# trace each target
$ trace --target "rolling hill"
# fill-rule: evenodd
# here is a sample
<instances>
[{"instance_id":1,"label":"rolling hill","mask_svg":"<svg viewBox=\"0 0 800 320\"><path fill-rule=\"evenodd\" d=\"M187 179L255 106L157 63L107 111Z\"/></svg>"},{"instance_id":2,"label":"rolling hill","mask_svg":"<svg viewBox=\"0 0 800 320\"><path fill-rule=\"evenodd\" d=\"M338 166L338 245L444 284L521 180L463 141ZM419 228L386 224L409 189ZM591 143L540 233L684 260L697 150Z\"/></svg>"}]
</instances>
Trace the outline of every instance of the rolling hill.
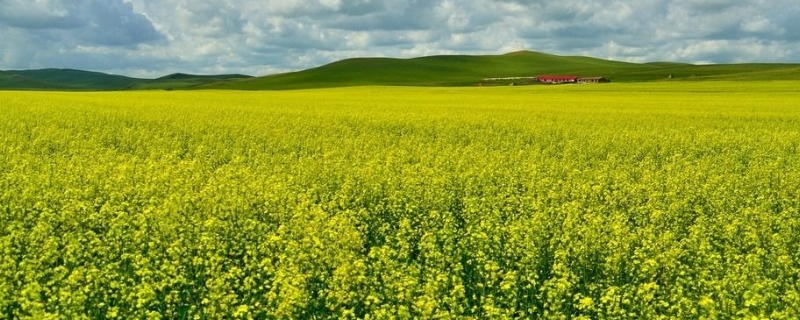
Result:
<instances>
[{"instance_id":1,"label":"rolling hill","mask_svg":"<svg viewBox=\"0 0 800 320\"><path fill-rule=\"evenodd\" d=\"M133 88L139 79L96 72L68 69L41 69L39 70L22 70L0 71L0 88L9 89L32 89L55 90L112 90L129 89Z\"/></svg>"},{"instance_id":2,"label":"rolling hill","mask_svg":"<svg viewBox=\"0 0 800 320\"><path fill-rule=\"evenodd\" d=\"M495 81L486 81L485 78L518 77L529 77L547 74L556 74L586 76L602 76L614 82L636 82L668 80L671 75L671 80L756 80L783 79L800 80L800 64L734 64L700 65L666 62L644 63L630 63L578 56L562 56L530 51L520 51L501 55L468 56L464 55L431 56L407 59L385 58L360 58L348 59L301 71L199 86L201 88L254 90L270 89L275 90L370 85L419 86L451 86L506 85L519 80Z\"/></svg>"},{"instance_id":3,"label":"rolling hill","mask_svg":"<svg viewBox=\"0 0 800 320\"><path fill-rule=\"evenodd\" d=\"M571 74L602 75L609 70L639 70L642 65L583 57L566 57L527 51L499 55L472 56L464 55L430 56L410 59L382 58L358 58L342 60L319 67L301 71L212 85L208 87L235 89L296 89L318 87L328 87L370 85L452 86L477 85L485 78L500 77L535 76L545 73L566 73Z\"/></svg>"},{"instance_id":4,"label":"rolling hill","mask_svg":"<svg viewBox=\"0 0 800 320\"><path fill-rule=\"evenodd\" d=\"M205 84L248 78L251 76L239 75L192 75L178 73L155 79L143 79L81 70L67 69L42 69L38 70L18 70L0 71L0 89L31 90L72 90L79 91L83 90L90 91L113 90L154 89L184 89Z\"/></svg>"},{"instance_id":5,"label":"rolling hill","mask_svg":"<svg viewBox=\"0 0 800 320\"><path fill-rule=\"evenodd\" d=\"M488 78L531 77L546 74L589 76L601 76L615 82L735 80L739 81L800 80L800 64L732 64L698 65L670 62L636 63L621 62L580 56L562 56L530 51L521 51L498 55L452 55L430 56L406 59L390 58L352 58L301 71L257 77L241 75L217 75L203 76L178 73L155 79L140 79L78 70L54 69L16 71L0 71L0 89L87 90L183 89L279 90L374 85L403 86L452 86L507 85L520 80L487 81Z\"/></svg>"}]
</instances>

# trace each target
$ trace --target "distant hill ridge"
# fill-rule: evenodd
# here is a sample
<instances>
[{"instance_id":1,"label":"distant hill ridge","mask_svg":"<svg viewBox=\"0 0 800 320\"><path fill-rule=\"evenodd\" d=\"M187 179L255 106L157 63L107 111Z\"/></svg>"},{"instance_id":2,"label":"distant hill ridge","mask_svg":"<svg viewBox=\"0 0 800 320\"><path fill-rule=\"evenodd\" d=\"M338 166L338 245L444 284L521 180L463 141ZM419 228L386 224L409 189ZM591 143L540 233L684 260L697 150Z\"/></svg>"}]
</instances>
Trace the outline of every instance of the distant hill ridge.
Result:
<instances>
[{"instance_id":1,"label":"distant hill ridge","mask_svg":"<svg viewBox=\"0 0 800 320\"><path fill-rule=\"evenodd\" d=\"M513 78L543 75L574 75L586 77L603 77L613 82L726 80L750 81L781 80L800 80L800 64L786 64L766 63L699 65L671 62L634 63L615 61L583 56L562 56L532 51L518 51L499 55L439 55L404 59L380 57L351 58L300 71L256 77L241 75L196 75L177 73L154 79L141 79L72 69L53 69L10 71L0 71L0 89L87 90L184 89L280 90L372 85L407 86L455 86L506 85L514 82ZM486 82L486 78L505 78L510 80Z\"/></svg>"},{"instance_id":2,"label":"distant hill ridge","mask_svg":"<svg viewBox=\"0 0 800 320\"><path fill-rule=\"evenodd\" d=\"M155 80L178 79L234 79L253 78L250 76L239 74L232 74L210 75L200 75L180 73L175 73L169 75L158 78Z\"/></svg>"},{"instance_id":3,"label":"distant hill ridge","mask_svg":"<svg viewBox=\"0 0 800 320\"><path fill-rule=\"evenodd\" d=\"M233 80L251 78L251 76L234 74L228 75L195 75L179 73L169 75L155 79L144 79L82 70L49 68L34 70L16 70L0 71L0 89L37 90L64 90L87 91L116 90L159 89L186 89L206 84Z\"/></svg>"}]
</instances>

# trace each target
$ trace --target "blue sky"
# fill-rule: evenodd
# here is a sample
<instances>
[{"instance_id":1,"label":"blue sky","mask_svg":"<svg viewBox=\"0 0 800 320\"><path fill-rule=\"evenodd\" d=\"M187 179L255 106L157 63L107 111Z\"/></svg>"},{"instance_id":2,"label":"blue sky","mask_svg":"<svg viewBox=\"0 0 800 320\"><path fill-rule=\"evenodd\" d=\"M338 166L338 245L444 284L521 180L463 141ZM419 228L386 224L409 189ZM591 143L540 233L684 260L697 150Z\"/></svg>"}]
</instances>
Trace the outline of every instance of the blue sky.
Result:
<instances>
[{"instance_id":1,"label":"blue sky","mask_svg":"<svg viewBox=\"0 0 800 320\"><path fill-rule=\"evenodd\" d=\"M631 62L672 61L699 63L765 62L800 62L800 2L793 0L650 0L628 1L606 0L419 0L397 1L369 0L45 0L0 0L0 69L74 68L144 77L156 77L175 72L202 73L238 73L261 75L307 68L346 58L369 56L406 57L441 54L496 54L525 49L564 55L584 55Z\"/></svg>"}]
</instances>

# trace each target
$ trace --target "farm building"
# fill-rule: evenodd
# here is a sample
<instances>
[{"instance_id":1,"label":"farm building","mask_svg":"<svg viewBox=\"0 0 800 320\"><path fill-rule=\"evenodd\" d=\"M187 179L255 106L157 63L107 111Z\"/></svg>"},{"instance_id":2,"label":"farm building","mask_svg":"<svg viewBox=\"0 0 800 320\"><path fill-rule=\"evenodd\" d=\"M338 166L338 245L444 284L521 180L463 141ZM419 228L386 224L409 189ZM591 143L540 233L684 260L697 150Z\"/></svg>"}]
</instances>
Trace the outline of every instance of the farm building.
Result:
<instances>
[{"instance_id":1,"label":"farm building","mask_svg":"<svg viewBox=\"0 0 800 320\"><path fill-rule=\"evenodd\" d=\"M538 82L555 84L566 83L577 83L580 77L576 76L564 75L544 75L542 76L538 76L537 78Z\"/></svg>"},{"instance_id":2,"label":"farm building","mask_svg":"<svg viewBox=\"0 0 800 320\"><path fill-rule=\"evenodd\" d=\"M578 79L578 83L588 83L586 84L595 83L602 83L609 82L609 80L602 77L582 77Z\"/></svg>"},{"instance_id":3,"label":"farm building","mask_svg":"<svg viewBox=\"0 0 800 320\"><path fill-rule=\"evenodd\" d=\"M537 80L542 83L558 84L571 83L600 83L609 82L608 80L602 77L583 77L568 75L543 75L537 77Z\"/></svg>"}]
</instances>

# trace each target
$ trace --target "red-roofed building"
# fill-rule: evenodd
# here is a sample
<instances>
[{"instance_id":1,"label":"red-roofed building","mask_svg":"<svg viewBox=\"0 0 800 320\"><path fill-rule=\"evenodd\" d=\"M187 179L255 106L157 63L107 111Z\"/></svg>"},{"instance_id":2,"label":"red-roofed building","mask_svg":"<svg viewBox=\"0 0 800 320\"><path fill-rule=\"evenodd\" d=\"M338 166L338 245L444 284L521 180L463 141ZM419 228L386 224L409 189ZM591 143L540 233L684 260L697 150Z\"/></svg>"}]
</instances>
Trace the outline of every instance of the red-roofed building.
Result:
<instances>
[{"instance_id":1,"label":"red-roofed building","mask_svg":"<svg viewBox=\"0 0 800 320\"><path fill-rule=\"evenodd\" d=\"M545 75L541 76L538 76L537 79L539 82L556 84L563 83L577 83L580 77L576 76L566 75Z\"/></svg>"}]
</instances>

